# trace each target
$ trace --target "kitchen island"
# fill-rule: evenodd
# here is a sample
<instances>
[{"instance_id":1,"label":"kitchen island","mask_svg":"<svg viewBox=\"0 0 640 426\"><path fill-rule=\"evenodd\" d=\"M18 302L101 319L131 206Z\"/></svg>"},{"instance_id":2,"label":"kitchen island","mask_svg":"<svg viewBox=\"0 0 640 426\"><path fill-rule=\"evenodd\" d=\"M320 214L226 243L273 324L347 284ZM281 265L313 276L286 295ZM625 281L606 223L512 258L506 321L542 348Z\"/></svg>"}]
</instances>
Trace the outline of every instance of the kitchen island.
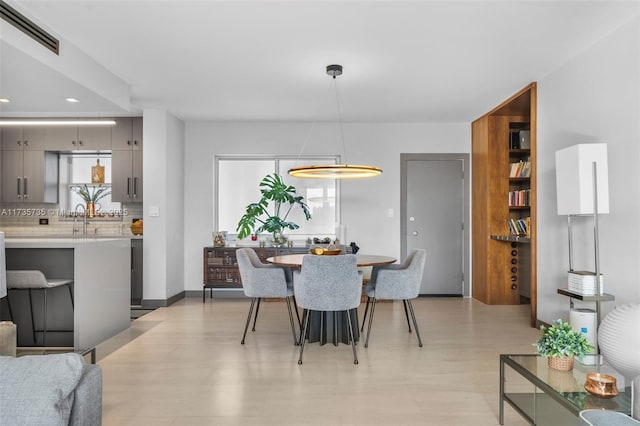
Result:
<instances>
[{"instance_id":1,"label":"kitchen island","mask_svg":"<svg viewBox=\"0 0 640 426\"><path fill-rule=\"evenodd\" d=\"M77 349L93 347L130 326L130 312L131 246L129 238L6 238L7 270L36 269L41 271L49 278L65 278L73 280L74 307L72 311L68 293L50 291L51 295L47 294L48 302L47 329L72 330L73 347ZM12 294L11 300L15 321L18 325L18 344L31 336L28 298ZM41 324L42 298L34 290L33 297L35 322L38 330ZM57 340L54 333L47 332L47 344L52 347L54 343L62 341L64 333L60 332ZM38 346L39 342L32 339L31 343L23 346ZM69 331L66 340L71 340Z\"/></svg>"}]
</instances>

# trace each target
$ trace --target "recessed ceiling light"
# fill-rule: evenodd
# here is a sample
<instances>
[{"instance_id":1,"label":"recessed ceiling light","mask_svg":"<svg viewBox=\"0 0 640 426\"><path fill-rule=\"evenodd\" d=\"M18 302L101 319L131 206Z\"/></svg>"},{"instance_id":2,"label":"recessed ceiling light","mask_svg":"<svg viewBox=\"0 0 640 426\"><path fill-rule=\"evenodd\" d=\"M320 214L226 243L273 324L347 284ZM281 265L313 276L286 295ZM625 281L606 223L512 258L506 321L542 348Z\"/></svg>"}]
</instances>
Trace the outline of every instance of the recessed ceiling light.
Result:
<instances>
[{"instance_id":1,"label":"recessed ceiling light","mask_svg":"<svg viewBox=\"0 0 640 426\"><path fill-rule=\"evenodd\" d=\"M7 103L11 102L11 100L7 98L0 98L0 103Z\"/></svg>"},{"instance_id":2,"label":"recessed ceiling light","mask_svg":"<svg viewBox=\"0 0 640 426\"><path fill-rule=\"evenodd\" d=\"M79 102L79 100L75 98L69 97L67 98L66 99L67 102L75 103Z\"/></svg>"}]
</instances>

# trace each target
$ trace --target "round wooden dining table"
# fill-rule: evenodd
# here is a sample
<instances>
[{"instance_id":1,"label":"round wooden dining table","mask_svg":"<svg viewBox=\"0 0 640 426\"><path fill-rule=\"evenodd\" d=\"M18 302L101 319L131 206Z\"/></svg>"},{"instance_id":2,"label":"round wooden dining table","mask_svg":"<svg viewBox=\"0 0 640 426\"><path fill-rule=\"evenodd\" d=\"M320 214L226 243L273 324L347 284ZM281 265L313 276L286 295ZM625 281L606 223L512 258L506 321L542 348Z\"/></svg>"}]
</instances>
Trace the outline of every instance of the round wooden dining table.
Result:
<instances>
[{"instance_id":1,"label":"round wooden dining table","mask_svg":"<svg viewBox=\"0 0 640 426\"><path fill-rule=\"evenodd\" d=\"M356 254L356 258L357 266L359 267L380 266L394 263L397 259L389 256L379 255ZM267 258L267 262L280 266L289 267L300 267L302 264L303 258L306 254L291 254L287 255L280 255Z\"/></svg>"},{"instance_id":2,"label":"round wooden dining table","mask_svg":"<svg viewBox=\"0 0 640 426\"><path fill-rule=\"evenodd\" d=\"M322 345L332 341L336 347L339 342L350 344L348 329L348 322L346 313L342 312L323 312L309 311L309 327L308 334L305 336L309 342L318 342ZM357 267L373 267L391 264L395 262L396 258L388 256L376 255L356 254ZM280 266L288 268L301 268L305 254L290 254L271 257L267 258L267 262ZM357 309L353 309L351 316L352 328L356 342L359 338L359 331Z\"/></svg>"}]
</instances>

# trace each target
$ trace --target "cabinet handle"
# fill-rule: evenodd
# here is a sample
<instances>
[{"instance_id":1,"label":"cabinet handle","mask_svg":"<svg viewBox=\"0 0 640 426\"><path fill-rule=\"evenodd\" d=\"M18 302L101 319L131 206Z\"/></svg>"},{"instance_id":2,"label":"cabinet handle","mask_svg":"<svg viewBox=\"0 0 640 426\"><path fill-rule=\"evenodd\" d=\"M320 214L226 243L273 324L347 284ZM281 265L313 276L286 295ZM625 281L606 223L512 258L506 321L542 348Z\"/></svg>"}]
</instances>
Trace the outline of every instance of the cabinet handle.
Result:
<instances>
[{"instance_id":1,"label":"cabinet handle","mask_svg":"<svg viewBox=\"0 0 640 426\"><path fill-rule=\"evenodd\" d=\"M72 145L75 146L76 145L76 141L74 140L72 140Z\"/></svg>"},{"instance_id":2,"label":"cabinet handle","mask_svg":"<svg viewBox=\"0 0 640 426\"><path fill-rule=\"evenodd\" d=\"M78 145L82 146L84 144L83 141L79 140L78 143Z\"/></svg>"},{"instance_id":3,"label":"cabinet handle","mask_svg":"<svg viewBox=\"0 0 640 426\"><path fill-rule=\"evenodd\" d=\"M20 199L21 197L21 178L19 177L17 177L17 198Z\"/></svg>"},{"instance_id":4,"label":"cabinet handle","mask_svg":"<svg viewBox=\"0 0 640 426\"><path fill-rule=\"evenodd\" d=\"M127 197L130 197L131 190L130 192L131 186L131 179L129 176L127 179Z\"/></svg>"},{"instance_id":5,"label":"cabinet handle","mask_svg":"<svg viewBox=\"0 0 640 426\"><path fill-rule=\"evenodd\" d=\"M133 180L133 197L136 198L137 196L137 177L134 177Z\"/></svg>"},{"instance_id":6,"label":"cabinet handle","mask_svg":"<svg viewBox=\"0 0 640 426\"><path fill-rule=\"evenodd\" d=\"M127 140L127 145L131 146L132 142L131 140Z\"/></svg>"},{"instance_id":7,"label":"cabinet handle","mask_svg":"<svg viewBox=\"0 0 640 426\"><path fill-rule=\"evenodd\" d=\"M17 143L18 146L22 146L22 141L18 140Z\"/></svg>"},{"instance_id":8,"label":"cabinet handle","mask_svg":"<svg viewBox=\"0 0 640 426\"><path fill-rule=\"evenodd\" d=\"M28 177L24 176L26 177L23 177L24 183L24 193L23 198L28 198Z\"/></svg>"},{"instance_id":9,"label":"cabinet handle","mask_svg":"<svg viewBox=\"0 0 640 426\"><path fill-rule=\"evenodd\" d=\"M138 145L138 141L136 139L135 141L134 139L133 144L137 146Z\"/></svg>"},{"instance_id":10,"label":"cabinet handle","mask_svg":"<svg viewBox=\"0 0 640 426\"><path fill-rule=\"evenodd\" d=\"M26 148L28 145L28 140L24 140L23 143Z\"/></svg>"}]
</instances>

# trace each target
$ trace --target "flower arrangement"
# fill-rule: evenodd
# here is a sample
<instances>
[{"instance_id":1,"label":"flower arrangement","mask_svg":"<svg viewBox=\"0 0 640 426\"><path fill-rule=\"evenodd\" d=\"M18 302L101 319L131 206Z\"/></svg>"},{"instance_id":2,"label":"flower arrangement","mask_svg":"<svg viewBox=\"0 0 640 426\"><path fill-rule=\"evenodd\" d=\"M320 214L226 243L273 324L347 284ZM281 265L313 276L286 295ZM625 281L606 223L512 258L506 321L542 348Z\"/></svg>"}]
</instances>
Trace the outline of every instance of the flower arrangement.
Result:
<instances>
[{"instance_id":1,"label":"flower arrangement","mask_svg":"<svg viewBox=\"0 0 640 426\"><path fill-rule=\"evenodd\" d=\"M110 194L110 190L106 187L92 187L91 189L85 184L75 189L75 191L87 204L91 203L95 204L100 200Z\"/></svg>"}]
</instances>

